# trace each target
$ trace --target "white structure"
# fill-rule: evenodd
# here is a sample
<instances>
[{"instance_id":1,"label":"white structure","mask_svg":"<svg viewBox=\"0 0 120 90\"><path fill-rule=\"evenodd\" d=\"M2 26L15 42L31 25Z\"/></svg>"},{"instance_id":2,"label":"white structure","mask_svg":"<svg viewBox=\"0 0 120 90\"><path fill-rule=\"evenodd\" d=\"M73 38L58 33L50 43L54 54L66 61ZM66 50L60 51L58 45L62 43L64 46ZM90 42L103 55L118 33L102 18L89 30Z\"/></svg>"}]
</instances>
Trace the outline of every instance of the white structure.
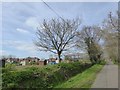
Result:
<instances>
[{"instance_id":1,"label":"white structure","mask_svg":"<svg viewBox=\"0 0 120 90\"><path fill-rule=\"evenodd\" d=\"M22 66L25 66L26 65L26 61L24 60L19 63L22 64Z\"/></svg>"},{"instance_id":2,"label":"white structure","mask_svg":"<svg viewBox=\"0 0 120 90\"><path fill-rule=\"evenodd\" d=\"M11 61L8 57L7 62L10 63L11 63Z\"/></svg>"},{"instance_id":3,"label":"white structure","mask_svg":"<svg viewBox=\"0 0 120 90\"><path fill-rule=\"evenodd\" d=\"M59 63L59 60L54 61L57 63Z\"/></svg>"}]
</instances>

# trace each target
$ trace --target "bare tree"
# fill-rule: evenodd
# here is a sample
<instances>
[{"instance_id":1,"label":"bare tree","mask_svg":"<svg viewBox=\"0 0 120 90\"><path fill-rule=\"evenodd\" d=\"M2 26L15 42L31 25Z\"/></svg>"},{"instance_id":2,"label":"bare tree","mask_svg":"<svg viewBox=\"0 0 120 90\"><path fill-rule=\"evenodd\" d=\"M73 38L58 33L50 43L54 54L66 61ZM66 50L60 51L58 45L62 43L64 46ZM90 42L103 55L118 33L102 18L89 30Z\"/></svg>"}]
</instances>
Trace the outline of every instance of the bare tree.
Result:
<instances>
[{"instance_id":1,"label":"bare tree","mask_svg":"<svg viewBox=\"0 0 120 90\"><path fill-rule=\"evenodd\" d=\"M77 19L69 20L53 19L49 21L44 20L41 26L39 27L38 28L36 35L37 36L37 40L35 41L35 45L37 46L39 50L45 51L49 51L54 53L58 55L59 60L61 60L61 56L62 52L67 50L72 47L72 46L74 43L74 38L76 35L76 33L80 24L80 20L78 17Z\"/></svg>"},{"instance_id":2,"label":"bare tree","mask_svg":"<svg viewBox=\"0 0 120 90\"><path fill-rule=\"evenodd\" d=\"M83 49L84 48L87 52L89 56L90 60L92 63L96 63L100 61L102 53L101 48L99 44L100 38L101 40L102 35L101 31L102 31L100 27L94 26L90 27L92 26L85 26L79 33L78 31L78 36L77 34L78 38L76 44L76 45L78 48L82 48Z\"/></svg>"},{"instance_id":3,"label":"bare tree","mask_svg":"<svg viewBox=\"0 0 120 90\"><path fill-rule=\"evenodd\" d=\"M108 18L105 19L103 23L103 27L104 33L103 32L105 43L105 49L109 57L110 59L111 57L111 59L116 61L118 58L118 51L119 47L118 46L118 42L120 42L119 40L119 36L120 34L118 26L119 26L118 21L118 13L119 15L118 11L117 14L113 15L113 14L111 11L108 15Z\"/></svg>"},{"instance_id":4,"label":"bare tree","mask_svg":"<svg viewBox=\"0 0 120 90\"><path fill-rule=\"evenodd\" d=\"M118 16L118 11L116 15L117 15L117 16L114 16L113 16L111 11L108 15L108 23L109 27L111 25L112 29L114 29L114 31L118 31Z\"/></svg>"}]
</instances>

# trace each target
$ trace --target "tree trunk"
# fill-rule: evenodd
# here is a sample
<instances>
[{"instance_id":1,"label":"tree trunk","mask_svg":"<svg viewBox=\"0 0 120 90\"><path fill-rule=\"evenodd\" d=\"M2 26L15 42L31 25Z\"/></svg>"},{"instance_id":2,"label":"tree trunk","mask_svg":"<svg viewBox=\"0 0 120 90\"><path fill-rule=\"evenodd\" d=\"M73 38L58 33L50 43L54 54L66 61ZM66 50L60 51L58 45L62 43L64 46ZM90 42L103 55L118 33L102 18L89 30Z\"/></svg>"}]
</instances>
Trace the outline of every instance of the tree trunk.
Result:
<instances>
[{"instance_id":1,"label":"tree trunk","mask_svg":"<svg viewBox=\"0 0 120 90\"><path fill-rule=\"evenodd\" d=\"M58 57L60 63L61 61L61 51L58 51Z\"/></svg>"}]
</instances>

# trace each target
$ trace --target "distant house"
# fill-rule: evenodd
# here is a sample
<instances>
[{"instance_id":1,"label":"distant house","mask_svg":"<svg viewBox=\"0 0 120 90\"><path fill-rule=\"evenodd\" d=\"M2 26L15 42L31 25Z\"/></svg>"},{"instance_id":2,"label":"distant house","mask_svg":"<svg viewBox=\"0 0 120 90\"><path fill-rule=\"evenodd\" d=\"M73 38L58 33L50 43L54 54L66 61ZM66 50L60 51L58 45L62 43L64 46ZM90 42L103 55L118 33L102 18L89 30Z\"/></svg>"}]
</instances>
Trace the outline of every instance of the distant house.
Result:
<instances>
[{"instance_id":1,"label":"distant house","mask_svg":"<svg viewBox=\"0 0 120 90\"><path fill-rule=\"evenodd\" d=\"M27 65L32 62L36 62L41 59L37 58L38 57L28 57L26 58L6 58L6 63L10 63L18 65Z\"/></svg>"},{"instance_id":2,"label":"distant house","mask_svg":"<svg viewBox=\"0 0 120 90\"><path fill-rule=\"evenodd\" d=\"M63 57L67 60L73 60L74 61L86 59L88 56L86 53L73 53L71 54L67 54Z\"/></svg>"},{"instance_id":3,"label":"distant house","mask_svg":"<svg viewBox=\"0 0 120 90\"><path fill-rule=\"evenodd\" d=\"M18 64L19 62L19 58L6 58L5 62L6 60L6 63L11 63Z\"/></svg>"},{"instance_id":4,"label":"distant house","mask_svg":"<svg viewBox=\"0 0 120 90\"><path fill-rule=\"evenodd\" d=\"M48 64L55 64L59 63L59 60L56 58L49 58L48 60Z\"/></svg>"},{"instance_id":5,"label":"distant house","mask_svg":"<svg viewBox=\"0 0 120 90\"><path fill-rule=\"evenodd\" d=\"M36 64L37 66L37 64L40 59L36 57L29 57L21 59L20 60L20 64L23 65L31 65Z\"/></svg>"},{"instance_id":6,"label":"distant house","mask_svg":"<svg viewBox=\"0 0 120 90\"><path fill-rule=\"evenodd\" d=\"M59 63L59 60L56 58L51 58L43 60L38 59L40 58L34 57L29 57L25 58L6 58L6 62L9 63L19 65L25 66L26 65L43 65L52 64L50 65L55 64Z\"/></svg>"},{"instance_id":7,"label":"distant house","mask_svg":"<svg viewBox=\"0 0 120 90\"><path fill-rule=\"evenodd\" d=\"M25 59L21 59L20 61L20 65L25 66L27 62Z\"/></svg>"},{"instance_id":8,"label":"distant house","mask_svg":"<svg viewBox=\"0 0 120 90\"><path fill-rule=\"evenodd\" d=\"M40 65L47 65L47 60L43 60L45 61L39 61L37 62L39 66Z\"/></svg>"},{"instance_id":9,"label":"distant house","mask_svg":"<svg viewBox=\"0 0 120 90\"><path fill-rule=\"evenodd\" d=\"M31 61L38 62L40 59L36 57L35 57L29 57L25 58L27 60L25 61L33 62Z\"/></svg>"},{"instance_id":10,"label":"distant house","mask_svg":"<svg viewBox=\"0 0 120 90\"><path fill-rule=\"evenodd\" d=\"M11 58L6 58L6 62L9 63L13 63L13 59Z\"/></svg>"}]
</instances>

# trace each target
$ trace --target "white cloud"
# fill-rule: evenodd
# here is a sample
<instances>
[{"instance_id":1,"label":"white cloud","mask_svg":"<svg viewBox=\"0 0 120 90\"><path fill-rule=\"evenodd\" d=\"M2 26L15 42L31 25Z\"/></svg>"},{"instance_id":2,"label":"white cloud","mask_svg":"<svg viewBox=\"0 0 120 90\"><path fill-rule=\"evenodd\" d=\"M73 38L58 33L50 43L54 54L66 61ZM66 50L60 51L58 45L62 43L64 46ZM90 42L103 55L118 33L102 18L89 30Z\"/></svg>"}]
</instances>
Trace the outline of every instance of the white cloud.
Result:
<instances>
[{"instance_id":1,"label":"white cloud","mask_svg":"<svg viewBox=\"0 0 120 90\"><path fill-rule=\"evenodd\" d=\"M26 51L30 53L36 53L36 51L37 53L36 48L32 42L29 42L25 41L27 42L23 41L18 41L6 40L8 41L4 41L3 44L16 49L22 51Z\"/></svg>"},{"instance_id":2,"label":"white cloud","mask_svg":"<svg viewBox=\"0 0 120 90\"><path fill-rule=\"evenodd\" d=\"M3 50L0 50L0 55L2 56L3 55L7 55L8 54L7 51Z\"/></svg>"},{"instance_id":3,"label":"white cloud","mask_svg":"<svg viewBox=\"0 0 120 90\"><path fill-rule=\"evenodd\" d=\"M36 29L39 25L39 23L36 17L29 17L25 22L26 25L32 27L34 29Z\"/></svg>"},{"instance_id":4,"label":"white cloud","mask_svg":"<svg viewBox=\"0 0 120 90\"><path fill-rule=\"evenodd\" d=\"M16 30L21 33L30 33L30 32L24 29L18 28Z\"/></svg>"},{"instance_id":5,"label":"white cloud","mask_svg":"<svg viewBox=\"0 0 120 90\"><path fill-rule=\"evenodd\" d=\"M35 48L36 49L33 44L29 43L20 43L18 44L22 44L17 46L16 45L16 49L24 51L32 52L32 53L36 52Z\"/></svg>"}]
</instances>

